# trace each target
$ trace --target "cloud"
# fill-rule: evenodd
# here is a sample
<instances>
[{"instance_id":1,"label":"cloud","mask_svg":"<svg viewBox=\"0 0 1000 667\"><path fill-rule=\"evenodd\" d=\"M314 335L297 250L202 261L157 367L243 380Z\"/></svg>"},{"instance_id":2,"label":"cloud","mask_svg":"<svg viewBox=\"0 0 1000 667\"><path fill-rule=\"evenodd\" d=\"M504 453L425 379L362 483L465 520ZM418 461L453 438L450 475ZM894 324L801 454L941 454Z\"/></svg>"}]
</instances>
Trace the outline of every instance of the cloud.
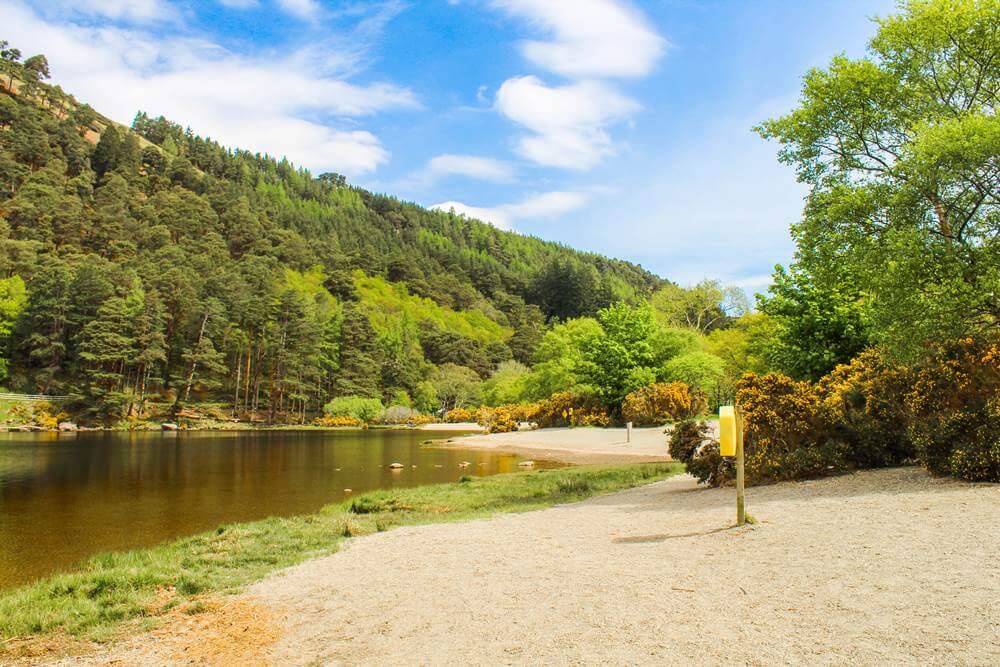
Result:
<instances>
[{"instance_id":1,"label":"cloud","mask_svg":"<svg viewBox=\"0 0 1000 667\"><path fill-rule=\"evenodd\" d=\"M524 56L535 65L569 78L594 78L640 77L649 73L666 48L667 42L652 29L640 13L623 3L612 0L493 0L492 5L510 15L526 20L534 27L550 36L551 41L529 40L522 42L521 47Z\"/></svg>"},{"instance_id":2,"label":"cloud","mask_svg":"<svg viewBox=\"0 0 1000 667\"><path fill-rule=\"evenodd\" d=\"M299 18L306 20L311 20L316 18L322 8L316 0L278 0L279 6L287 12Z\"/></svg>"},{"instance_id":3,"label":"cloud","mask_svg":"<svg viewBox=\"0 0 1000 667\"><path fill-rule=\"evenodd\" d=\"M496 107L501 114L534 133L517 140L517 150L522 156L539 164L577 170L586 170L598 164L602 158L615 153L615 146L606 130L609 126L624 119L640 108L636 102L600 82L586 81L551 88L534 76L522 76L506 80L497 92Z\"/></svg>"},{"instance_id":4,"label":"cloud","mask_svg":"<svg viewBox=\"0 0 1000 667\"><path fill-rule=\"evenodd\" d=\"M586 205L591 196L586 192L554 191L529 196L519 202L491 207L478 207L455 201L448 201L430 206L432 210L453 211L460 215L490 223L501 229L510 229L515 221L557 217Z\"/></svg>"},{"instance_id":5,"label":"cloud","mask_svg":"<svg viewBox=\"0 0 1000 667\"><path fill-rule=\"evenodd\" d=\"M358 85L337 77L338 71L351 67L356 56L314 46L276 57L269 53L255 58L235 54L212 42L181 36L155 36L147 32L108 26L95 27L69 23L57 24L44 21L20 3L0 5L0 25L10 26L22 47L46 52L58 84L119 122L129 123L138 109L166 117L225 144L281 156L313 169L338 171L353 176L372 172L390 156L374 134L356 127L344 127L347 120L390 110L420 106L410 90L387 83Z\"/></svg>"},{"instance_id":6,"label":"cloud","mask_svg":"<svg viewBox=\"0 0 1000 667\"><path fill-rule=\"evenodd\" d=\"M246 9L257 6L259 4L259 0L219 0L220 4L224 5L224 6L236 9Z\"/></svg>"},{"instance_id":7,"label":"cloud","mask_svg":"<svg viewBox=\"0 0 1000 667\"><path fill-rule=\"evenodd\" d=\"M150 23L176 20L178 16L176 10L166 0L59 0L49 5L48 10L57 9L65 15L90 16L102 17L110 20L137 23Z\"/></svg>"},{"instance_id":8,"label":"cloud","mask_svg":"<svg viewBox=\"0 0 1000 667\"><path fill-rule=\"evenodd\" d=\"M508 163L490 158L467 155L444 154L432 158L428 163L423 172L427 180L435 180L443 176L457 175L492 182L508 182L513 180L515 175L513 167Z\"/></svg>"}]
</instances>

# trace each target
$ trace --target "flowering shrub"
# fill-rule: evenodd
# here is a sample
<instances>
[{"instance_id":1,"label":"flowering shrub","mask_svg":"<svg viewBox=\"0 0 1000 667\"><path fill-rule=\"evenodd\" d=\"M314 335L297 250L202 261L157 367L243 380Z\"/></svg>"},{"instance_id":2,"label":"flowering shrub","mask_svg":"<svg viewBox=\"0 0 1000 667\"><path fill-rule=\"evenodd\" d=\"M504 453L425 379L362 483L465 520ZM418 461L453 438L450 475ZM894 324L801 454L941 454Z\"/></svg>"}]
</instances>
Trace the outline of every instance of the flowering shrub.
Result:
<instances>
[{"instance_id":1,"label":"flowering shrub","mask_svg":"<svg viewBox=\"0 0 1000 667\"><path fill-rule=\"evenodd\" d=\"M701 390L693 389L683 382L676 382L654 384L635 390L626 396L622 406L622 416L627 421L631 421L639 425L660 424L680 419L688 419L704 413L707 409L707 396Z\"/></svg>"},{"instance_id":2,"label":"flowering shrub","mask_svg":"<svg viewBox=\"0 0 1000 667\"><path fill-rule=\"evenodd\" d=\"M476 422L485 428L490 433L498 433L516 431L519 424L523 419L525 411L524 406L513 404L494 407L482 406L476 410L475 417Z\"/></svg>"},{"instance_id":3,"label":"flowering shrub","mask_svg":"<svg viewBox=\"0 0 1000 667\"><path fill-rule=\"evenodd\" d=\"M934 349L926 362L917 369L911 391L906 395L910 421L909 430L919 460L933 472L978 481L1000 481L1000 364L1000 344L997 340L979 341L967 338Z\"/></svg>"},{"instance_id":4,"label":"flowering shrub","mask_svg":"<svg viewBox=\"0 0 1000 667\"><path fill-rule=\"evenodd\" d=\"M527 420L536 422L541 428L563 426L605 426L611 424L611 419L599 399L592 395L569 392L558 392L546 399L529 406L528 412L525 416Z\"/></svg>"},{"instance_id":5,"label":"flowering shrub","mask_svg":"<svg viewBox=\"0 0 1000 667\"><path fill-rule=\"evenodd\" d=\"M56 430L59 422L67 419L68 415L64 412L58 412L51 402L44 401L34 403L22 402L16 403L9 409L9 415L14 423L19 423L47 430Z\"/></svg>"},{"instance_id":6,"label":"flowering shrub","mask_svg":"<svg viewBox=\"0 0 1000 667\"><path fill-rule=\"evenodd\" d=\"M455 408L445 413L443 418L446 423L462 423L474 421L474 416L472 412L464 408Z\"/></svg>"},{"instance_id":7,"label":"flowering shrub","mask_svg":"<svg viewBox=\"0 0 1000 667\"><path fill-rule=\"evenodd\" d=\"M339 416L328 416L316 418L312 423L317 426L332 428L333 427L366 427L365 423L354 417L343 415Z\"/></svg>"},{"instance_id":8,"label":"flowering shrub","mask_svg":"<svg viewBox=\"0 0 1000 667\"><path fill-rule=\"evenodd\" d=\"M818 383L817 390L821 399L821 417L825 424L828 437L845 445L847 458L851 465L860 468L882 467L899 464L914 457L914 448L906 426L907 420L906 395L912 383L912 374L908 369L890 363L876 350L869 350L860 354L851 363L838 366Z\"/></svg>"}]
</instances>

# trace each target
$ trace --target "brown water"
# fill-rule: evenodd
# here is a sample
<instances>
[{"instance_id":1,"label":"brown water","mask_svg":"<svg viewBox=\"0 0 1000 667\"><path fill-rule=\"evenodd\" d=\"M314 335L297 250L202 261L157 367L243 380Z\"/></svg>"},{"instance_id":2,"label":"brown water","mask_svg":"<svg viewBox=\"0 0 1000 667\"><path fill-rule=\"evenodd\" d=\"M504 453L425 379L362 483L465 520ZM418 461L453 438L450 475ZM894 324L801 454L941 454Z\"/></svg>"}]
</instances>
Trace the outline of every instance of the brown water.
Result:
<instances>
[{"instance_id":1,"label":"brown water","mask_svg":"<svg viewBox=\"0 0 1000 667\"><path fill-rule=\"evenodd\" d=\"M457 481L464 474L481 476L517 470L518 457L496 453L428 448L418 444L427 439L451 437L456 433L371 430L367 431L289 431L158 433L0 434L0 587L24 583L67 567L94 553L150 546L164 540L215 528L218 524L313 512L327 503L344 499L347 487L355 494L368 490ZM387 468L394 461L406 466L397 472ZM472 463L467 469L458 467L463 460Z\"/></svg>"}]
</instances>

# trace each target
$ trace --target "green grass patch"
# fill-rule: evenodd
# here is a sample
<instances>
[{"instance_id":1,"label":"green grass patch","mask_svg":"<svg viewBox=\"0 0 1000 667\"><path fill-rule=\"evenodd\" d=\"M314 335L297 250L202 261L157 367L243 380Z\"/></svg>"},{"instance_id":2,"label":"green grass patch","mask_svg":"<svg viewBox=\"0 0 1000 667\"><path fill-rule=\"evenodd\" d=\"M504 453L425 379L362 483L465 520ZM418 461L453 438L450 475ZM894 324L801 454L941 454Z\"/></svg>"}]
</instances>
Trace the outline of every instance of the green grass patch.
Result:
<instances>
[{"instance_id":1,"label":"green grass patch","mask_svg":"<svg viewBox=\"0 0 1000 667\"><path fill-rule=\"evenodd\" d=\"M273 571L313 557L334 552L345 538L388 530L397 526L473 519L505 512L522 512L629 488L682 472L682 465L672 463L551 469L467 479L457 483L370 492L341 503L329 505L315 514L220 526L216 530L169 542L149 549L102 554L85 561L77 571L57 575L10 591L0 592L0 636L10 639L58 631L97 640L113 637L126 621L139 620L144 626L180 603L197 604L196 598L209 593L233 593Z\"/></svg>"}]
</instances>

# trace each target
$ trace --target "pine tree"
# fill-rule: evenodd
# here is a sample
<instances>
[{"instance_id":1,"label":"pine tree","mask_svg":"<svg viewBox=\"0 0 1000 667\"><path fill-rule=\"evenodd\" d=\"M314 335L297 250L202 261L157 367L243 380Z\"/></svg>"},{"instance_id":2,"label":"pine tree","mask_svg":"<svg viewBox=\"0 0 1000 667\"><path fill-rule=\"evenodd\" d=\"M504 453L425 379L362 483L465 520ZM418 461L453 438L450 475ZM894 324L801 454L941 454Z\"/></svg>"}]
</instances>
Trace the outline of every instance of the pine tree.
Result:
<instances>
[{"instance_id":1,"label":"pine tree","mask_svg":"<svg viewBox=\"0 0 1000 667\"><path fill-rule=\"evenodd\" d=\"M334 395L341 396L355 395L373 398L380 396L379 378L381 366L376 341L376 334L366 314L352 304L344 307L344 317L341 334L340 368L334 384Z\"/></svg>"}]
</instances>

